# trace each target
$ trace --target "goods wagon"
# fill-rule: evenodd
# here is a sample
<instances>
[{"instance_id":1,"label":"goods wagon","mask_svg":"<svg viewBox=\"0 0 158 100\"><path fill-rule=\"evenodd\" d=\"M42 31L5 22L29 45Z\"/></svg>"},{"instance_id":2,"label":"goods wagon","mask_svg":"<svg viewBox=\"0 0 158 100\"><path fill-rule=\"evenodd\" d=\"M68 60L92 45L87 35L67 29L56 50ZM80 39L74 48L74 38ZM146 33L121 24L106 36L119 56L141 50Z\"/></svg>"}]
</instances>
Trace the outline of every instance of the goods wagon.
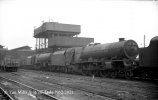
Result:
<instances>
[{"instance_id":1,"label":"goods wagon","mask_svg":"<svg viewBox=\"0 0 158 100\"><path fill-rule=\"evenodd\" d=\"M0 64L1 62L0 67L0 69L3 71L17 71L20 65L20 60L19 59L15 59L7 58L6 57L2 60L1 60Z\"/></svg>"}]
</instances>

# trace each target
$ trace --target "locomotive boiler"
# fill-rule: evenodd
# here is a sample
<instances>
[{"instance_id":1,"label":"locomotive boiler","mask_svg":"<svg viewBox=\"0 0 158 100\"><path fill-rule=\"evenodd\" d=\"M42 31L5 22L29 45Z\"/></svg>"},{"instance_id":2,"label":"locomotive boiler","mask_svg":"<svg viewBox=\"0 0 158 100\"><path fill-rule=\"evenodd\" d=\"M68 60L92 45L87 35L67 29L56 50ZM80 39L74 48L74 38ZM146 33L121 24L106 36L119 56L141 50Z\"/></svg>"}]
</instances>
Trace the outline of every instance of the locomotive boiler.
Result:
<instances>
[{"instance_id":1,"label":"locomotive boiler","mask_svg":"<svg viewBox=\"0 0 158 100\"><path fill-rule=\"evenodd\" d=\"M51 57L51 53L46 53L42 54L36 55L36 63L46 63L50 62Z\"/></svg>"},{"instance_id":2,"label":"locomotive boiler","mask_svg":"<svg viewBox=\"0 0 158 100\"><path fill-rule=\"evenodd\" d=\"M82 72L85 74L94 74L96 73L103 77L110 76L108 77L124 76L128 78L133 76L133 69L135 68L131 66L135 65L134 59L137 57L139 49L137 43L133 40L122 40L124 41L115 42L111 43L94 45L85 47L83 49L80 57L81 63L80 65L84 67L82 67Z\"/></svg>"},{"instance_id":3,"label":"locomotive boiler","mask_svg":"<svg viewBox=\"0 0 158 100\"><path fill-rule=\"evenodd\" d=\"M138 46L136 42L132 40L124 40L126 41L114 42L115 43L100 44L92 46L85 47L82 53L81 58L82 59L86 59L91 58L96 59L103 58L107 60L108 59L125 59L123 58L131 59L135 59L138 54Z\"/></svg>"}]
</instances>

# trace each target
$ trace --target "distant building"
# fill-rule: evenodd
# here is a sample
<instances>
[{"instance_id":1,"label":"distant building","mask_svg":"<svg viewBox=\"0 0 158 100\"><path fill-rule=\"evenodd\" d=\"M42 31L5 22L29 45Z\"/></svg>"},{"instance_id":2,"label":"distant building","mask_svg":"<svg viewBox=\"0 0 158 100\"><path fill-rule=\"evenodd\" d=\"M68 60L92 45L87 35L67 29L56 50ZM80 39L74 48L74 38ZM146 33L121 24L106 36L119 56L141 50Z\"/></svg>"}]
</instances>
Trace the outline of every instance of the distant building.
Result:
<instances>
[{"instance_id":1,"label":"distant building","mask_svg":"<svg viewBox=\"0 0 158 100\"><path fill-rule=\"evenodd\" d=\"M0 64L2 59L3 60L8 51L8 49L2 47L5 47L1 45L0 46Z\"/></svg>"},{"instance_id":2,"label":"distant building","mask_svg":"<svg viewBox=\"0 0 158 100\"><path fill-rule=\"evenodd\" d=\"M27 50L31 50L31 47L27 46L21 46L23 47L14 48L16 49L11 49L11 51L22 51Z\"/></svg>"}]
</instances>

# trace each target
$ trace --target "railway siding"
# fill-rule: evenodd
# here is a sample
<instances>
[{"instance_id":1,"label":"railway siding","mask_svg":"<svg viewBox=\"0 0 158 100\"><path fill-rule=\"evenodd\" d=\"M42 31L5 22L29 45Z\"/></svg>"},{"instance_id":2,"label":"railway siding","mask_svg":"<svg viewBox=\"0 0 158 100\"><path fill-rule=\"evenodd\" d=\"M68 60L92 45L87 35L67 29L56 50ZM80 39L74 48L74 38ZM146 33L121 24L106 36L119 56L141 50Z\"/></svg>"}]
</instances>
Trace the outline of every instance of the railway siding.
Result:
<instances>
[{"instance_id":1,"label":"railway siding","mask_svg":"<svg viewBox=\"0 0 158 100\"><path fill-rule=\"evenodd\" d=\"M43 91L51 91L55 92L56 90L56 93L55 94L51 94L49 95L54 96L58 98L60 99L58 100L114 100L114 99L104 96L96 95L98 94L91 93L88 91L80 91L75 89L71 89L67 87L63 86L58 86L60 85L48 83L43 81L43 82L39 80L31 78L32 77L26 77L28 76L23 77L19 75L20 76L13 74L10 73L10 74L3 75L6 77L4 78L9 78L15 81L19 81L18 82L26 84L28 86L30 86L36 89ZM65 94L61 91L67 91L65 90L72 91L73 91L72 94L70 93L67 94L66 92Z\"/></svg>"},{"instance_id":2,"label":"railway siding","mask_svg":"<svg viewBox=\"0 0 158 100\"><path fill-rule=\"evenodd\" d=\"M158 86L156 84L152 83L145 82L139 81L124 80L118 79L111 79L105 78L107 79L99 78L97 77L93 79L92 77L85 77L78 75L73 75L61 73L40 72L36 71L32 71L22 70L22 71L18 73L25 76L31 77L45 83L50 84L56 84L72 88L79 89L79 90L95 92L101 95L106 96L117 99L141 99L145 100L156 98L158 98L157 94L158 90Z\"/></svg>"},{"instance_id":3,"label":"railway siding","mask_svg":"<svg viewBox=\"0 0 158 100\"><path fill-rule=\"evenodd\" d=\"M7 93L12 99L10 100L57 100L59 99L52 96L45 94L44 92L33 88L19 82L15 81L12 80L1 76L0 79L1 81L0 82L1 88L2 86Z\"/></svg>"}]
</instances>

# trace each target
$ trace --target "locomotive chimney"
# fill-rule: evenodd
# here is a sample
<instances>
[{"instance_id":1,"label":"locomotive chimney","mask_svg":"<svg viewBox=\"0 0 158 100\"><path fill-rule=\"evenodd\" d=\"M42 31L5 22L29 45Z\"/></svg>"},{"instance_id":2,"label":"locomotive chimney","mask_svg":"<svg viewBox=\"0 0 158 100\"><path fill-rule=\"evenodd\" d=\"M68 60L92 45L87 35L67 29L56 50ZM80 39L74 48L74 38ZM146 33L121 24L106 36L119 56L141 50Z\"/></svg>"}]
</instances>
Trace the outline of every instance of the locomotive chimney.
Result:
<instances>
[{"instance_id":1,"label":"locomotive chimney","mask_svg":"<svg viewBox=\"0 0 158 100\"><path fill-rule=\"evenodd\" d=\"M119 38L119 42L124 41L126 39L124 38Z\"/></svg>"}]
</instances>

